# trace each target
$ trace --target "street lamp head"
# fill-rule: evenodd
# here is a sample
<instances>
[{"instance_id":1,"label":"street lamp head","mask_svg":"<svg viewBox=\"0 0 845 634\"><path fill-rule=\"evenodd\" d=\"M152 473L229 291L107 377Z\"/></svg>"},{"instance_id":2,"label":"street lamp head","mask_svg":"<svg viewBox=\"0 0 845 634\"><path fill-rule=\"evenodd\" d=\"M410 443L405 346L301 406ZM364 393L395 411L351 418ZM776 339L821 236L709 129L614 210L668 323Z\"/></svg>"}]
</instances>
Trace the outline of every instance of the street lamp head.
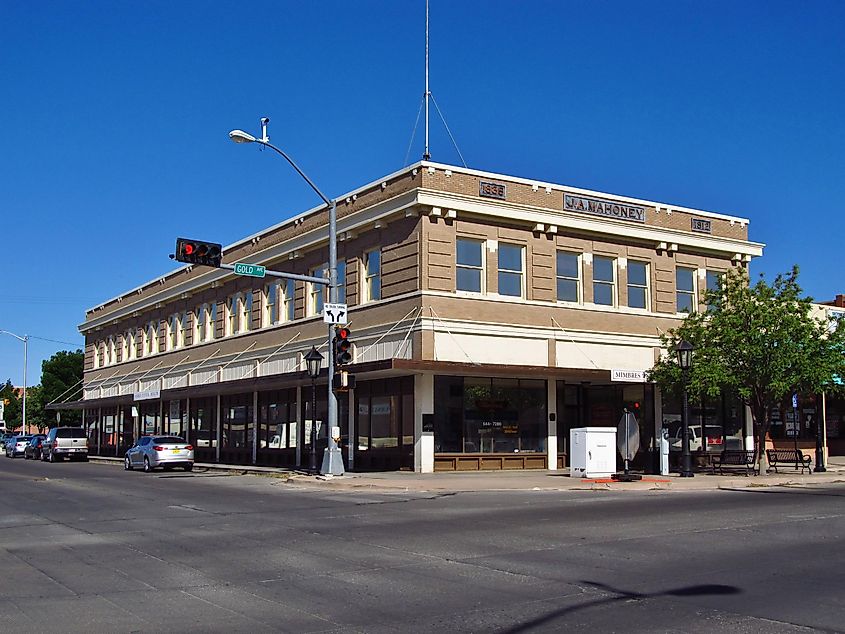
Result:
<instances>
[{"instance_id":1,"label":"street lamp head","mask_svg":"<svg viewBox=\"0 0 845 634\"><path fill-rule=\"evenodd\" d=\"M229 134L229 138L236 143L251 143L256 142L256 138L253 136L241 130L235 129L237 130L232 130Z\"/></svg>"},{"instance_id":2,"label":"street lamp head","mask_svg":"<svg viewBox=\"0 0 845 634\"><path fill-rule=\"evenodd\" d=\"M688 370L692 364L692 353L694 349L693 345L685 340L683 340L677 345L676 351L679 365L682 370Z\"/></svg>"},{"instance_id":3,"label":"street lamp head","mask_svg":"<svg viewBox=\"0 0 845 634\"><path fill-rule=\"evenodd\" d=\"M312 348L305 357L307 372L310 378L315 379L319 376L323 359L323 355L318 352L313 345Z\"/></svg>"}]
</instances>

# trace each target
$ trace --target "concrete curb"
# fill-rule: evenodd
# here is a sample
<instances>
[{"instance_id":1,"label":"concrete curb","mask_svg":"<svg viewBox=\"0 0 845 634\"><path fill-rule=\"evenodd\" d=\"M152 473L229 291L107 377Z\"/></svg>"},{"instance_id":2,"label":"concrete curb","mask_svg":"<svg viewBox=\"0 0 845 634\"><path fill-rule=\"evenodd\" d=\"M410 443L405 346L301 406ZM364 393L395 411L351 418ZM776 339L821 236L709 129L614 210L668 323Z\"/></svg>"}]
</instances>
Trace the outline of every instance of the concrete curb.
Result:
<instances>
[{"instance_id":1,"label":"concrete curb","mask_svg":"<svg viewBox=\"0 0 845 634\"><path fill-rule=\"evenodd\" d=\"M821 474L799 475L777 474L739 477L713 475L702 473L693 478L681 478L677 476L653 476L642 481L629 483L604 480L577 480L560 471L535 471L450 473L419 474L406 472L368 473L348 473L342 476L315 476L303 471L279 468L208 463L195 463L195 470L229 473L233 475L249 475L276 478L283 484L303 489L364 491L446 493L478 492L535 491L541 492L574 491L704 491L783 487L795 490L809 490L815 485L845 483L845 469L836 468ZM113 457L91 456L90 462L122 466L123 458Z\"/></svg>"}]
</instances>

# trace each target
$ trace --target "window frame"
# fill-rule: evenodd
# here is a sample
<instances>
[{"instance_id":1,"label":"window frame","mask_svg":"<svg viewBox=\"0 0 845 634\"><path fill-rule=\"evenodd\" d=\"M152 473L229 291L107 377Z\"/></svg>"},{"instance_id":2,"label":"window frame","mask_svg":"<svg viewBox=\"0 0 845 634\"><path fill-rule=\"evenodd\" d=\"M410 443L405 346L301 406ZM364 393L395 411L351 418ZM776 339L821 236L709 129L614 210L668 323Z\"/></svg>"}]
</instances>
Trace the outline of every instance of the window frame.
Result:
<instances>
[{"instance_id":1,"label":"window frame","mask_svg":"<svg viewBox=\"0 0 845 634\"><path fill-rule=\"evenodd\" d=\"M693 313L698 312L697 291L697 278L698 268L693 268L680 266L676 266L675 275L676 313ZM689 272L692 285L692 290L680 290L679 283L679 272L684 271ZM681 309L679 299L682 295L688 297L690 302L690 310Z\"/></svg>"},{"instance_id":2,"label":"window frame","mask_svg":"<svg viewBox=\"0 0 845 634\"><path fill-rule=\"evenodd\" d=\"M194 314L194 333L193 342L195 345L205 343L207 336L207 320L208 304L204 303L196 308Z\"/></svg>"},{"instance_id":3,"label":"window frame","mask_svg":"<svg viewBox=\"0 0 845 634\"><path fill-rule=\"evenodd\" d=\"M629 309L649 311L651 306L650 277L650 262L645 260L632 260L628 259L626 266L627 276L626 275L627 304ZM642 265L644 269L644 285L632 283L630 275L632 265ZM642 290L644 298L644 306L640 307L631 305L631 288Z\"/></svg>"},{"instance_id":4,"label":"window frame","mask_svg":"<svg viewBox=\"0 0 845 634\"><path fill-rule=\"evenodd\" d=\"M232 336L238 334L238 320L240 297L240 293L236 293L226 297L225 310L225 323L224 336Z\"/></svg>"},{"instance_id":5,"label":"window frame","mask_svg":"<svg viewBox=\"0 0 845 634\"><path fill-rule=\"evenodd\" d=\"M582 286L583 270L582 263L583 257L583 253L561 249L557 249L555 253L555 293L556 301L571 304L580 304L583 297L583 290ZM575 257L576 273L577 277L573 278L560 274L559 262L558 258L561 254ZM560 294L560 281L575 281L576 300L565 299L561 299Z\"/></svg>"},{"instance_id":6,"label":"window frame","mask_svg":"<svg viewBox=\"0 0 845 634\"><path fill-rule=\"evenodd\" d=\"M323 307L327 300L328 296L328 286L314 282L308 282L307 313L308 316L318 316L322 314ZM323 263L318 266L313 268L309 271L309 275L313 277L320 277L324 278L328 277L328 263Z\"/></svg>"},{"instance_id":7,"label":"window frame","mask_svg":"<svg viewBox=\"0 0 845 634\"><path fill-rule=\"evenodd\" d=\"M382 267L382 254L380 248L365 251L362 261L362 265L363 283L362 287L363 293L363 303L378 301L383 298L381 281ZM378 267L375 273L370 271L370 264L373 254L378 254ZM377 288L377 293L372 292L374 288Z\"/></svg>"},{"instance_id":8,"label":"window frame","mask_svg":"<svg viewBox=\"0 0 845 634\"><path fill-rule=\"evenodd\" d=\"M526 296L526 254L527 250L524 244L505 242L499 242L497 249L497 294L503 297L510 297L524 299ZM516 249L519 253L519 270L503 268L501 254L506 249ZM508 276L518 275L519 279L519 294L505 293L502 292L502 281L503 275Z\"/></svg>"},{"instance_id":9,"label":"window frame","mask_svg":"<svg viewBox=\"0 0 845 634\"><path fill-rule=\"evenodd\" d=\"M238 316L239 324L239 333L248 332L252 330L252 315L254 304L254 292L250 290L240 294L240 300Z\"/></svg>"},{"instance_id":10,"label":"window frame","mask_svg":"<svg viewBox=\"0 0 845 634\"><path fill-rule=\"evenodd\" d=\"M279 323L279 300L280 282L274 281L265 285L262 294L262 327L268 327Z\"/></svg>"},{"instance_id":11,"label":"window frame","mask_svg":"<svg viewBox=\"0 0 845 634\"><path fill-rule=\"evenodd\" d=\"M280 323L292 321L295 319L295 306L296 284L295 280L291 279L287 279L284 283L279 285L278 301L280 305L279 312ZM284 308L281 307L282 299L284 302Z\"/></svg>"},{"instance_id":12,"label":"window frame","mask_svg":"<svg viewBox=\"0 0 845 634\"><path fill-rule=\"evenodd\" d=\"M481 239L457 236L455 246L455 288L457 293L484 294L486 291L486 241ZM480 265L462 263L458 260L460 251L459 246L460 242L478 245L480 256ZM463 289L459 287L459 270L474 271L478 273L479 286L479 290L473 290Z\"/></svg>"},{"instance_id":13,"label":"window frame","mask_svg":"<svg viewBox=\"0 0 845 634\"><path fill-rule=\"evenodd\" d=\"M597 255L593 255L592 262L593 304L599 306L618 307L618 293L617 289L618 281L618 258L614 256ZM611 270L611 281L596 278L596 260L606 260L610 262ZM596 288L599 286L609 286L611 293L611 303L600 303L596 301Z\"/></svg>"}]
</instances>

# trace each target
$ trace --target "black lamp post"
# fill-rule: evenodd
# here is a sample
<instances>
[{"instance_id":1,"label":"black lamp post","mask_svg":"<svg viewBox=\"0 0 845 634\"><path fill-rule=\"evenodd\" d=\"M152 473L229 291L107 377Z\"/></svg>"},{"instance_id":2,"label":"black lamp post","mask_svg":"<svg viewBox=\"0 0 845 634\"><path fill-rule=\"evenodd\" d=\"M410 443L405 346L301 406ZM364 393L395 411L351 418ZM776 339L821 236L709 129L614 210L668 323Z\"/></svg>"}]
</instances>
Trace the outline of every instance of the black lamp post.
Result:
<instances>
[{"instance_id":1,"label":"black lamp post","mask_svg":"<svg viewBox=\"0 0 845 634\"><path fill-rule=\"evenodd\" d=\"M316 411L317 407L316 390L316 380L320 373L323 357L313 345L312 348L305 357L307 372L312 381L312 409L311 413L310 454L309 468L312 473L316 473L317 469L316 444Z\"/></svg>"},{"instance_id":2,"label":"black lamp post","mask_svg":"<svg viewBox=\"0 0 845 634\"><path fill-rule=\"evenodd\" d=\"M688 396L687 392L688 380L688 376L692 363L692 354L694 346L683 339L678 345L676 349L678 359L678 363L682 373L683 391L682 416L682 452L680 477L694 477L691 458L689 440L688 403Z\"/></svg>"}]
</instances>

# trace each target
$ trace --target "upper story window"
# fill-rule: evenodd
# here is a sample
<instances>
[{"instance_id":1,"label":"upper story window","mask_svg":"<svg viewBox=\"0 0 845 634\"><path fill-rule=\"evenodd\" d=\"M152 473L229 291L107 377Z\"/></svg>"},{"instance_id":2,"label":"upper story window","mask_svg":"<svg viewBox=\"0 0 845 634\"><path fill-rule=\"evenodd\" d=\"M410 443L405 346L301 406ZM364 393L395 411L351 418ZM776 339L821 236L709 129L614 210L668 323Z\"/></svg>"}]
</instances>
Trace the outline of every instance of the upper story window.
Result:
<instances>
[{"instance_id":1,"label":"upper story window","mask_svg":"<svg viewBox=\"0 0 845 634\"><path fill-rule=\"evenodd\" d=\"M263 295L263 309L262 326L267 327L279 322L279 303L278 299L279 287L279 282L272 282L265 287Z\"/></svg>"},{"instance_id":2,"label":"upper story window","mask_svg":"<svg viewBox=\"0 0 845 634\"><path fill-rule=\"evenodd\" d=\"M286 321L293 321L295 314L295 281L289 279L281 283L280 287L279 299L280 307L279 311L280 319Z\"/></svg>"},{"instance_id":3,"label":"upper story window","mask_svg":"<svg viewBox=\"0 0 845 634\"><path fill-rule=\"evenodd\" d=\"M194 335L193 339L195 343L201 343L206 342L208 330L208 304L204 304L196 309L194 320Z\"/></svg>"},{"instance_id":4,"label":"upper story window","mask_svg":"<svg viewBox=\"0 0 845 634\"><path fill-rule=\"evenodd\" d=\"M380 250L376 249L365 253L364 260L364 302L373 301L381 299L381 257Z\"/></svg>"},{"instance_id":5,"label":"upper story window","mask_svg":"<svg viewBox=\"0 0 845 634\"><path fill-rule=\"evenodd\" d=\"M483 289L483 254L484 250L482 241L458 238L456 242L456 289L460 291L482 293Z\"/></svg>"},{"instance_id":6,"label":"upper story window","mask_svg":"<svg viewBox=\"0 0 845 634\"><path fill-rule=\"evenodd\" d=\"M98 342L95 346L94 363L94 367L98 368L103 366L105 361L105 347L104 343Z\"/></svg>"},{"instance_id":7,"label":"upper story window","mask_svg":"<svg viewBox=\"0 0 845 634\"><path fill-rule=\"evenodd\" d=\"M718 271L706 270L706 291L719 291L724 272ZM714 306L710 303L708 303L708 310L712 310Z\"/></svg>"},{"instance_id":8,"label":"upper story window","mask_svg":"<svg viewBox=\"0 0 845 634\"><path fill-rule=\"evenodd\" d=\"M309 282L308 285L309 290L307 312L310 316L322 314L324 303L327 297L327 286L319 283ZM328 264L325 263L309 271L309 275L316 277L320 277L324 278L328 277Z\"/></svg>"},{"instance_id":9,"label":"upper story window","mask_svg":"<svg viewBox=\"0 0 845 634\"><path fill-rule=\"evenodd\" d=\"M239 332L245 332L251 330L252 324L253 297L254 295L252 291L248 291L241 296L240 313L240 319Z\"/></svg>"},{"instance_id":10,"label":"upper story window","mask_svg":"<svg viewBox=\"0 0 845 634\"><path fill-rule=\"evenodd\" d=\"M558 251L556 261L557 295L557 301L576 302L580 302L580 258L579 254L570 252Z\"/></svg>"},{"instance_id":11,"label":"upper story window","mask_svg":"<svg viewBox=\"0 0 845 634\"><path fill-rule=\"evenodd\" d=\"M523 274L524 246L500 243L498 250L498 293L501 295L520 297L524 297Z\"/></svg>"},{"instance_id":12,"label":"upper story window","mask_svg":"<svg viewBox=\"0 0 845 634\"><path fill-rule=\"evenodd\" d=\"M178 343L179 347L187 346L187 337L189 330L189 319L190 317L188 312L184 312L179 315L179 319L178 326L179 324L178 334Z\"/></svg>"},{"instance_id":13,"label":"upper story window","mask_svg":"<svg viewBox=\"0 0 845 634\"><path fill-rule=\"evenodd\" d=\"M211 303L208 313L208 317L207 340L213 340L216 336L217 312L217 305L216 301Z\"/></svg>"},{"instance_id":14,"label":"upper story window","mask_svg":"<svg viewBox=\"0 0 845 634\"><path fill-rule=\"evenodd\" d=\"M235 335L238 331L237 326L239 295L235 294L228 297L226 301L225 312L225 336Z\"/></svg>"},{"instance_id":15,"label":"upper story window","mask_svg":"<svg viewBox=\"0 0 845 634\"><path fill-rule=\"evenodd\" d=\"M615 259L601 256L593 256L593 300L595 304L613 306L616 304L615 300L616 296L615 263Z\"/></svg>"},{"instance_id":16,"label":"upper story window","mask_svg":"<svg viewBox=\"0 0 845 634\"><path fill-rule=\"evenodd\" d=\"M678 267L676 270L676 308L677 312L695 312L696 308L696 290L695 285L696 269Z\"/></svg>"},{"instance_id":17,"label":"upper story window","mask_svg":"<svg viewBox=\"0 0 845 634\"><path fill-rule=\"evenodd\" d=\"M337 303L346 303L346 260L337 260L337 282L338 296Z\"/></svg>"},{"instance_id":18,"label":"upper story window","mask_svg":"<svg viewBox=\"0 0 845 634\"><path fill-rule=\"evenodd\" d=\"M178 313L171 316L168 322L168 327L167 340L168 350L173 350L181 347L185 345L187 324L187 313Z\"/></svg>"},{"instance_id":19,"label":"upper story window","mask_svg":"<svg viewBox=\"0 0 845 634\"><path fill-rule=\"evenodd\" d=\"M122 339L121 356L123 361L127 361L135 359L137 355L136 338L134 328L125 332Z\"/></svg>"},{"instance_id":20,"label":"upper story window","mask_svg":"<svg viewBox=\"0 0 845 634\"><path fill-rule=\"evenodd\" d=\"M115 342L114 337L110 336L108 339L106 349L106 365L111 365L115 363L116 359Z\"/></svg>"},{"instance_id":21,"label":"upper story window","mask_svg":"<svg viewBox=\"0 0 845 634\"><path fill-rule=\"evenodd\" d=\"M627 267L627 286L628 306L632 308L645 309L649 309L649 297L650 299L649 286L648 263L639 261L633 261L629 260Z\"/></svg>"},{"instance_id":22,"label":"upper story window","mask_svg":"<svg viewBox=\"0 0 845 634\"><path fill-rule=\"evenodd\" d=\"M148 324L144 332L144 341L143 346L145 355L151 355L157 353L159 349L158 332L158 322L153 321Z\"/></svg>"}]
</instances>

